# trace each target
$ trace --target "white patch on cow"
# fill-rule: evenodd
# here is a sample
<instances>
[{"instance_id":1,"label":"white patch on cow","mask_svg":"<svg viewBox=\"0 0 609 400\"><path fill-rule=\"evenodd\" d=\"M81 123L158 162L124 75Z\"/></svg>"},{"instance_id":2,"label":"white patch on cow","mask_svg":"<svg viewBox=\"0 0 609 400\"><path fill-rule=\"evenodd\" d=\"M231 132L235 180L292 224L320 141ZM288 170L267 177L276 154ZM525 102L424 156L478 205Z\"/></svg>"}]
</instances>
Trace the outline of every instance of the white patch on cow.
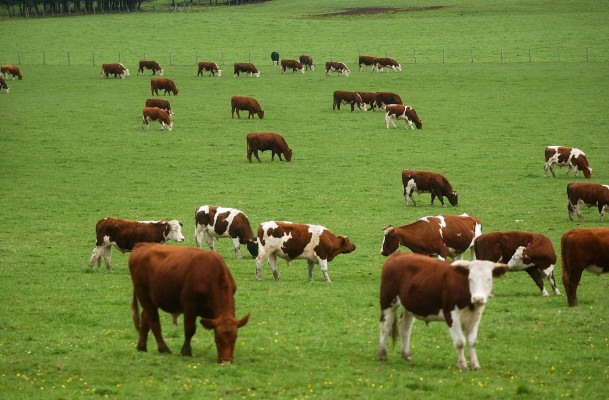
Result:
<instances>
[{"instance_id":1,"label":"white patch on cow","mask_svg":"<svg viewBox=\"0 0 609 400\"><path fill-rule=\"evenodd\" d=\"M594 264L591 264L585 268L586 270L587 271L594 274L598 276L600 275L604 272L603 268L598 266Z\"/></svg>"},{"instance_id":2,"label":"white patch on cow","mask_svg":"<svg viewBox=\"0 0 609 400\"><path fill-rule=\"evenodd\" d=\"M223 70L217 70L217 76L220 77L221 77L222 71Z\"/></svg>"},{"instance_id":3,"label":"white patch on cow","mask_svg":"<svg viewBox=\"0 0 609 400\"><path fill-rule=\"evenodd\" d=\"M507 263L508 267L510 271L521 271L531 267L534 265L533 263L529 264L525 264L523 261L523 253L526 248L525 246L519 246L511 258Z\"/></svg>"},{"instance_id":4,"label":"white patch on cow","mask_svg":"<svg viewBox=\"0 0 609 400\"><path fill-rule=\"evenodd\" d=\"M570 154L569 161L573 158L577 159L580 156L585 156L585 153L579 149L573 148Z\"/></svg>"}]
</instances>

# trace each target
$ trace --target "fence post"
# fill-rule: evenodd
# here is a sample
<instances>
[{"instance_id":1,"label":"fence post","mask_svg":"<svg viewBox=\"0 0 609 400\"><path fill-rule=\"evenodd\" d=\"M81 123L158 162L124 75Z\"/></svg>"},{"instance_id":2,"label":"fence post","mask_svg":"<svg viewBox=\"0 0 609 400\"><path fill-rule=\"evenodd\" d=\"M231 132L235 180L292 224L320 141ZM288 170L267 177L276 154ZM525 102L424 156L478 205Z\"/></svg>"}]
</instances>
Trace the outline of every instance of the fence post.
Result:
<instances>
[{"instance_id":1,"label":"fence post","mask_svg":"<svg viewBox=\"0 0 609 400\"><path fill-rule=\"evenodd\" d=\"M69 50L67 54L68 58L68 65L71 65L70 54Z\"/></svg>"},{"instance_id":2,"label":"fence post","mask_svg":"<svg viewBox=\"0 0 609 400\"><path fill-rule=\"evenodd\" d=\"M503 49L501 49L500 52L500 59L502 63L503 61Z\"/></svg>"},{"instance_id":3,"label":"fence post","mask_svg":"<svg viewBox=\"0 0 609 400\"><path fill-rule=\"evenodd\" d=\"M531 62L531 51L529 48L528 52L529 62Z\"/></svg>"},{"instance_id":4,"label":"fence post","mask_svg":"<svg viewBox=\"0 0 609 400\"><path fill-rule=\"evenodd\" d=\"M93 51L92 56L93 65L95 65L95 51L94 53Z\"/></svg>"},{"instance_id":5,"label":"fence post","mask_svg":"<svg viewBox=\"0 0 609 400\"><path fill-rule=\"evenodd\" d=\"M442 61L444 65L445 62L445 51L443 48L442 53Z\"/></svg>"},{"instance_id":6,"label":"fence post","mask_svg":"<svg viewBox=\"0 0 609 400\"><path fill-rule=\"evenodd\" d=\"M119 51L118 56L118 62L121 63L121 54Z\"/></svg>"},{"instance_id":7,"label":"fence post","mask_svg":"<svg viewBox=\"0 0 609 400\"><path fill-rule=\"evenodd\" d=\"M589 56L588 47L586 47L586 62L589 62Z\"/></svg>"},{"instance_id":8,"label":"fence post","mask_svg":"<svg viewBox=\"0 0 609 400\"><path fill-rule=\"evenodd\" d=\"M471 62L472 63L474 62L473 53L473 48L470 48Z\"/></svg>"},{"instance_id":9,"label":"fence post","mask_svg":"<svg viewBox=\"0 0 609 400\"><path fill-rule=\"evenodd\" d=\"M248 52L248 62L251 62L251 52Z\"/></svg>"},{"instance_id":10,"label":"fence post","mask_svg":"<svg viewBox=\"0 0 609 400\"><path fill-rule=\"evenodd\" d=\"M20 52L18 52L18 64L21 65Z\"/></svg>"},{"instance_id":11,"label":"fence post","mask_svg":"<svg viewBox=\"0 0 609 400\"><path fill-rule=\"evenodd\" d=\"M44 51L43 54L43 65L46 65L46 56Z\"/></svg>"},{"instance_id":12,"label":"fence post","mask_svg":"<svg viewBox=\"0 0 609 400\"><path fill-rule=\"evenodd\" d=\"M416 49L413 49L414 64L418 63L417 62L416 51Z\"/></svg>"},{"instance_id":13,"label":"fence post","mask_svg":"<svg viewBox=\"0 0 609 400\"><path fill-rule=\"evenodd\" d=\"M225 64L224 57L224 51L222 51L221 54L221 63L224 67Z\"/></svg>"},{"instance_id":14,"label":"fence post","mask_svg":"<svg viewBox=\"0 0 609 400\"><path fill-rule=\"evenodd\" d=\"M560 62L560 49L557 49L557 52L558 62Z\"/></svg>"}]
</instances>

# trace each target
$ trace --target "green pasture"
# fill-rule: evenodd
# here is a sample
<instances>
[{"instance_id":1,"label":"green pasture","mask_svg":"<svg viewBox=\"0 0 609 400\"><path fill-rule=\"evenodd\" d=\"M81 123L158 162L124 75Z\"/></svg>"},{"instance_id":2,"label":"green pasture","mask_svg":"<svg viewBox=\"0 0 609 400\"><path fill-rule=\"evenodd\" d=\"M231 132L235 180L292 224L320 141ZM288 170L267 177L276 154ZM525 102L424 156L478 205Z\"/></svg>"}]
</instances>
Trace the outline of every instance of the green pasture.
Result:
<instances>
[{"instance_id":1,"label":"green pasture","mask_svg":"<svg viewBox=\"0 0 609 400\"><path fill-rule=\"evenodd\" d=\"M385 363L377 360L382 232L384 224L404 225L426 215L471 213L482 219L483 231L526 230L549 235L558 254L561 235L571 228L605 226L595 209L584 210L584 223L568 221L565 187L577 179L559 170L556 178L543 178L543 150L546 145L570 145L584 150L593 168L593 182L609 183L609 155L607 151L609 68L609 5L595 1L446 1L427 11L428 2L334 1L273 0L265 3L235 7L198 7L190 13L141 13L22 19L0 17L0 63L19 63L25 79L9 81L10 93L0 93L0 257L0 395L3 399L190 398L380 399L401 398L606 398L609 375L609 279L585 274L578 290L580 307L568 309L565 295L543 298L526 273L512 273L495 281L494 294L482 319L477 348L482 371L460 373L446 324L414 323L412 364L400 359L398 342ZM185 246L194 246L194 210L205 203L243 209L256 229L260 222L277 219L324 225L338 235L348 235L358 248L353 253L339 256L328 266L332 284L325 283L318 268L308 283L305 261L279 262L280 282L275 282L266 264L261 282L255 282L255 262L251 257L235 260L229 240L216 242L237 283L237 317L251 312L250 322L240 330L233 365L218 365L213 335L200 327L193 340L193 358L180 357L184 329L163 315L164 334L174 354L161 356L150 336L148 353L138 353L130 309L132 292L126 254L113 250L114 270L88 269L96 220L109 216L140 220L176 218L184 222ZM385 128L383 112L332 111L333 90L394 91L419 112L424 129ZM157 60L181 92L168 98L175 112L173 132L160 131L158 123L143 131L140 114L149 93L150 72L136 76L137 61L145 56ZM459 207L430 207L428 194L419 196L419 207L405 207L400 177L406 167L444 173L459 193ZM270 161L269 153L262 153L262 162L247 163L245 135L256 130L281 133L295 153L291 162ZM402 62L402 73L357 71L357 54L389 55ZM276 49L284 59L310 53L318 68L303 74L281 73L268 56ZM230 118L230 96L247 95L257 98L265 110L265 119ZM100 78L100 64L120 60L131 70L126 80ZM196 77L196 60L224 61L222 78ZM232 62L251 59L261 70L260 78L232 77ZM331 15L346 8L404 6L405 10L357 16ZM325 76L322 64L331 59L347 62L352 76ZM560 256L554 272L562 292Z\"/></svg>"}]
</instances>

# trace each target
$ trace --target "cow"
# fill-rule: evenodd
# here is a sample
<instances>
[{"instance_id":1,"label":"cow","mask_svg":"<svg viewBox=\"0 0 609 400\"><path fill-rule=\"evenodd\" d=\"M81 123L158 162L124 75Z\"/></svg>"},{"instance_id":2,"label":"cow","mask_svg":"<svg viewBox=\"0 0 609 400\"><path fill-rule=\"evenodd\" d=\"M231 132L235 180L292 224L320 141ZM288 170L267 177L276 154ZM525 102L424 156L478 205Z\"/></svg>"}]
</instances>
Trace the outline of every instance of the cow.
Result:
<instances>
[{"instance_id":1,"label":"cow","mask_svg":"<svg viewBox=\"0 0 609 400\"><path fill-rule=\"evenodd\" d=\"M572 170L575 177L580 169L583 173L585 178L591 179L592 168L589 165L588 161L584 152L576 148L560 146L549 146L545 148L545 154L544 177L547 177L548 169L555 178L554 165L556 164L561 168L566 165L567 167L566 176Z\"/></svg>"},{"instance_id":2,"label":"cow","mask_svg":"<svg viewBox=\"0 0 609 400\"><path fill-rule=\"evenodd\" d=\"M308 70L310 67L311 71L314 71L314 65L312 57L308 55L300 55L299 60L302 65Z\"/></svg>"},{"instance_id":3,"label":"cow","mask_svg":"<svg viewBox=\"0 0 609 400\"><path fill-rule=\"evenodd\" d=\"M377 106L376 97L377 97L375 92L366 92L358 91L357 93L359 94L362 100L366 105L370 105L370 110L374 111Z\"/></svg>"},{"instance_id":4,"label":"cow","mask_svg":"<svg viewBox=\"0 0 609 400\"><path fill-rule=\"evenodd\" d=\"M142 129L145 127L149 128L149 124L151 120L159 122L161 126L161 130L164 130L164 127L167 126L169 131L172 131L173 127L173 123L171 119L171 114L168 113L163 109L156 107L144 107L142 110Z\"/></svg>"},{"instance_id":5,"label":"cow","mask_svg":"<svg viewBox=\"0 0 609 400\"><path fill-rule=\"evenodd\" d=\"M264 119L264 111L259 104L257 100L251 97L243 96L231 96L231 114L233 119L235 111L239 119L240 117L240 110L247 110L249 114L247 119L254 118L254 114L258 115L259 119Z\"/></svg>"},{"instance_id":6,"label":"cow","mask_svg":"<svg viewBox=\"0 0 609 400\"><path fill-rule=\"evenodd\" d=\"M600 220L602 223L604 213L609 207L609 185L583 182L572 182L567 185L568 207L569 220L573 221L573 214L576 213L580 222L584 221L580 209L582 204L588 207L597 206L600 216Z\"/></svg>"},{"instance_id":7,"label":"cow","mask_svg":"<svg viewBox=\"0 0 609 400\"><path fill-rule=\"evenodd\" d=\"M411 107L406 105L400 104L392 104L390 105L386 105L385 109L386 113L385 122L388 130L390 121L394 128L397 128L395 122L396 119L401 119L405 120L406 126L414 130L413 122L417 129L422 129L422 122L419 118L415 110Z\"/></svg>"},{"instance_id":8,"label":"cow","mask_svg":"<svg viewBox=\"0 0 609 400\"><path fill-rule=\"evenodd\" d=\"M475 370L481 369L476 352L477 334L481 318L492 291L492 279L506 274L507 266L487 261L478 260L472 261L461 260L450 263L415 254L401 254L392 255L384 264L381 273L380 296L380 339L378 356L381 361L387 361L387 339L391 332L394 343L398 333L397 320L397 312L400 306L403 310L399 324L402 348L401 357L408 362L412 362L411 335L414 320L418 319L426 322L445 321L457 353L457 367L462 371L468 368L464 350L466 345L469 349L470 369Z\"/></svg>"},{"instance_id":9,"label":"cow","mask_svg":"<svg viewBox=\"0 0 609 400\"><path fill-rule=\"evenodd\" d=\"M235 300L236 284L222 257L217 253L188 247L174 246L165 246L154 243L139 243L134 249L129 260L129 268L133 286L133 294L131 306L133 323L138 334L137 351L147 352L147 341L149 330L153 331L159 353L172 353L162 337L159 309L172 314L175 322L179 314L184 314L184 341L181 351L181 356L192 356L191 340L196 331L196 318L200 317L200 323L205 329L214 330L218 363L232 363L238 329L246 325L250 317L249 313L239 320L235 319ZM138 302L143 308L140 316Z\"/></svg>"},{"instance_id":10,"label":"cow","mask_svg":"<svg viewBox=\"0 0 609 400\"><path fill-rule=\"evenodd\" d=\"M339 110L342 103L351 105L351 112L354 112L355 106L356 104L360 110L364 112L367 111L367 107L361 96L357 92L341 91L333 91L333 112L337 109Z\"/></svg>"},{"instance_id":11,"label":"cow","mask_svg":"<svg viewBox=\"0 0 609 400\"><path fill-rule=\"evenodd\" d=\"M280 161L283 161L282 154L288 162L292 160L292 150L288 145L283 136L272 132L253 132L246 135L247 148L247 158L250 163L252 162L252 153L260 163L261 161L257 152L263 152L269 150L272 152L272 160L273 162L276 153L279 157Z\"/></svg>"},{"instance_id":12,"label":"cow","mask_svg":"<svg viewBox=\"0 0 609 400\"><path fill-rule=\"evenodd\" d=\"M166 78L151 78L151 95L158 95L158 90L164 90L164 95L172 93L177 96L179 91L176 86L173 80Z\"/></svg>"},{"instance_id":13,"label":"cow","mask_svg":"<svg viewBox=\"0 0 609 400\"><path fill-rule=\"evenodd\" d=\"M216 73L218 77L222 77L221 76L222 71L219 69L218 65L214 62L199 62L198 65L198 69L197 76L203 76L203 72L205 71L209 71L211 76L215 76Z\"/></svg>"},{"instance_id":14,"label":"cow","mask_svg":"<svg viewBox=\"0 0 609 400\"><path fill-rule=\"evenodd\" d=\"M7 64L0 66L0 74L7 78L10 73L12 76L13 81L17 75L18 79L18 80L22 80L22 74L20 70L16 65Z\"/></svg>"},{"instance_id":15,"label":"cow","mask_svg":"<svg viewBox=\"0 0 609 400\"><path fill-rule=\"evenodd\" d=\"M326 74L329 78L331 72L336 72L343 75L348 77L350 74L350 72L348 68L344 63L340 62L336 62L328 61L330 62L326 62Z\"/></svg>"},{"instance_id":16,"label":"cow","mask_svg":"<svg viewBox=\"0 0 609 400\"><path fill-rule=\"evenodd\" d=\"M302 73L304 74L305 71L302 65L299 61L295 60L287 59L282 59L281 61L281 65L282 73L283 73L288 69L292 69L293 73L297 71L297 70Z\"/></svg>"},{"instance_id":17,"label":"cow","mask_svg":"<svg viewBox=\"0 0 609 400\"><path fill-rule=\"evenodd\" d=\"M442 206L444 206L443 197L446 197L452 206L458 206L458 193L454 191L448 180L442 175L438 173L424 171L404 170L402 173L402 181L406 206L408 206L410 198L415 206L417 205L412 192L421 193L431 193L431 203L432 207L436 196L440 201Z\"/></svg>"},{"instance_id":18,"label":"cow","mask_svg":"<svg viewBox=\"0 0 609 400\"><path fill-rule=\"evenodd\" d=\"M277 66L279 61L280 56L278 52L277 51L273 51L271 54L272 65Z\"/></svg>"},{"instance_id":19,"label":"cow","mask_svg":"<svg viewBox=\"0 0 609 400\"><path fill-rule=\"evenodd\" d=\"M258 245L253 233L248 217L242 211L232 208L205 205L196 209L195 214L195 240L197 248L201 249L204 237L211 251L215 251L214 240L223 237L231 238L233 245L236 258L242 258L240 248L240 244L245 244L251 255L255 258L258 254Z\"/></svg>"},{"instance_id":20,"label":"cow","mask_svg":"<svg viewBox=\"0 0 609 400\"><path fill-rule=\"evenodd\" d=\"M180 242L184 242L184 237L181 230L182 226L181 222L177 220L147 221L134 221L116 218L106 218L99 220L96 224L96 243L87 267L92 268L96 260L99 268L101 261L101 257L103 256L107 270L111 270L111 251L113 246L123 253L132 251L133 247L140 242L147 242L164 243L169 240Z\"/></svg>"},{"instance_id":21,"label":"cow","mask_svg":"<svg viewBox=\"0 0 609 400\"><path fill-rule=\"evenodd\" d=\"M392 58L386 57L384 58L374 58L373 63L374 61L373 71L375 68L377 72L378 72L382 71L384 67L388 67L394 70L395 71L401 71L401 65L395 60Z\"/></svg>"},{"instance_id":22,"label":"cow","mask_svg":"<svg viewBox=\"0 0 609 400\"><path fill-rule=\"evenodd\" d=\"M127 76L129 76L129 71L123 64L119 63L109 63L107 64L103 64L100 72L100 76L108 78L110 75L114 75L114 78L119 77L123 79Z\"/></svg>"},{"instance_id":23,"label":"cow","mask_svg":"<svg viewBox=\"0 0 609 400\"><path fill-rule=\"evenodd\" d=\"M148 69L152 70L154 76L155 74L156 76L156 71L159 71L160 76L163 76L164 72L164 71L156 61L150 60L141 60L140 62L139 60L139 65L137 74L141 73L143 76L144 72L144 69Z\"/></svg>"},{"instance_id":24,"label":"cow","mask_svg":"<svg viewBox=\"0 0 609 400\"><path fill-rule=\"evenodd\" d=\"M260 282L262 266L267 258L275 281L280 280L276 267L277 257L285 259L288 263L295 259L306 259L308 263L308 278L310 282L313 278L312 276L314 264L319 264L323 275L326 282L331 282L328 272L328 262L333 260L337 255L353 252L357 247L345 236L337 236L324 227L319 225L300 224L283 221L270 221L261 223L258 229L258 238L259 250L256 259L256 280Z\"/></svg>"},{"instance_id":25,"label":"cow","mask_svg":"<svg viewBox=\"0 0 609 400\"><path fill-rule=\"evenodd\" d=\"M4 90L8 95L10 89L6 81L5 80L1 75L0 77L0 90Z\"/></svg>"},{"instance_id":26,"label":"cow","mask_svg":"<svg viewBox=\"0 0 609 400\"><path fill-rule=\"evenodd\" d=\"M384 227L384 236L381 249L381 254L387 256L395 252L400 245L407 247L414 253L437 257L443 260L450 256L453 260L463 258L463 253L469 249L473 255L472 247L475 239L481 235L481 223L478 218L467 214L457 216L441 215L424 217L410 224L399 227L388 225Z\"/></svg>"},{"instance_id":27,"label":"cow","mask_svg":"<svg viewBox=\"0 0 609 400\"><path fill-rule=\"evenodd\" d=\"M254 76L259 77L260 77L260 73L258 69L256 68L254 64L250 63L236 62L238 63L234 63L234 77L238 77L239 76L241 72L249 74L250 77Z\"/></svg>"},{"instance_id":28,"label":"cow","mask_svg":"<svg viewBox=\"0 0 609 400\"><path fill-rule=\"evenodd\" d=\"M584 270L597 275L609 272L609 229L605 228L576 228L568 231L561 236L562 279L569 307L578 306L577 294L577 290L582 274Z\"/></svg>"},{"instance_id":29,"label":"cow","mask_svg":"<svg viewBox=\"0 0 609 400\"><path fill-rule=\"evenodd\" d=\"M398 94L391 92L376 92L376 102L377 106L381 108L385 108L387 104L403 104L403 102L401 98Z\"/></svg>"},{"instance_id":30,"label":"cow","mask_svg":"<svg viewBox=\"0 0 609 400\"><path fill-rule=\"evenodd\" d=\"M556 253L550 240L546 235L520 231L508 231L483 234L474 240L474 253L475 259L499 262L507 264L509 271L526 271L541 291L542 296L547 297L548 293L544 286L543 277L547 278L555 295L560 295L553 272L556 261Z\"/></svg>"},{"instance_id":31,"label":"cow","mask_svg":"<svg viewBox=\"0 0 609 400\"><path fill-rule=\"evenodd\" d=\"M358 63L359 71L363 70L362 69L362 66L372 66L374 71L375 63L374 64L375 57L369 56L365 56L360 55L359 58Z\"/></svg>"},{"instance_id":32,"label":"cow","mask_svg":"<svg viewBox=\"0 0 609 400\"><path fill-rule=\"evenodd\" d=\"M174 113L171 108L169 101L164 99L151 98L146 100L146 107L156 107L162 109L168 113L170 115L174 115Z\"/></svg>"}]
</instances>

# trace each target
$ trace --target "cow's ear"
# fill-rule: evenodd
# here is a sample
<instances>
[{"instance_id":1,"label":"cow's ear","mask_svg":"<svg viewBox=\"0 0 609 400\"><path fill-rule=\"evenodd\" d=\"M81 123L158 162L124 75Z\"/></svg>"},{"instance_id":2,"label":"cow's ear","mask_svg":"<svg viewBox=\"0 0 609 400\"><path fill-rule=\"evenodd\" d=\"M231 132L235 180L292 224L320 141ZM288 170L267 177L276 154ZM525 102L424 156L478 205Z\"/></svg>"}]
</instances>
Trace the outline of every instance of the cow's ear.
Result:
<instances>
[{"instance_id":1,"label":"cow's ear","mask_svg":"<svg viewBox=\"0 0 609 400\"><path fill-rule=\"evenodd\" d=\"M200 322L204 328L209 330L214 329L216 325L216 321L214 319L202 318L201 318Z\"/></svg>"},{"instance_id":2,"label":"cow's ear","mask_svg":"<svg viewBox=\"0 0 609 400\"><path fill-rule=\"evenodd\" d=\"M508 266L506 264L496 263L494 266L493 273L493 277L496 278L503 276L508 270Z\"/></svg>"},{"instance_id":3,"label":"cow's ear","mask_svg":"<svg viewBox=\"0 0 609 400\"><path fill-rule=\"evenodd\" d=\"M464 260L458 260L454 261L450 264L454 267L459 267L463 268L468 269L470 265L470 261Z\"/></svg>"},{"instance_id":4,"label":"cow's ear","mask_svg":"<svg viewBox=\"0 0 609 400\"><path fill-rule=\"evenodd\" d=\"M246 325L250 317L250 313L249 313L237 322L237 327L240 328L245 325Z\"/></svg>"}]
</instances>

